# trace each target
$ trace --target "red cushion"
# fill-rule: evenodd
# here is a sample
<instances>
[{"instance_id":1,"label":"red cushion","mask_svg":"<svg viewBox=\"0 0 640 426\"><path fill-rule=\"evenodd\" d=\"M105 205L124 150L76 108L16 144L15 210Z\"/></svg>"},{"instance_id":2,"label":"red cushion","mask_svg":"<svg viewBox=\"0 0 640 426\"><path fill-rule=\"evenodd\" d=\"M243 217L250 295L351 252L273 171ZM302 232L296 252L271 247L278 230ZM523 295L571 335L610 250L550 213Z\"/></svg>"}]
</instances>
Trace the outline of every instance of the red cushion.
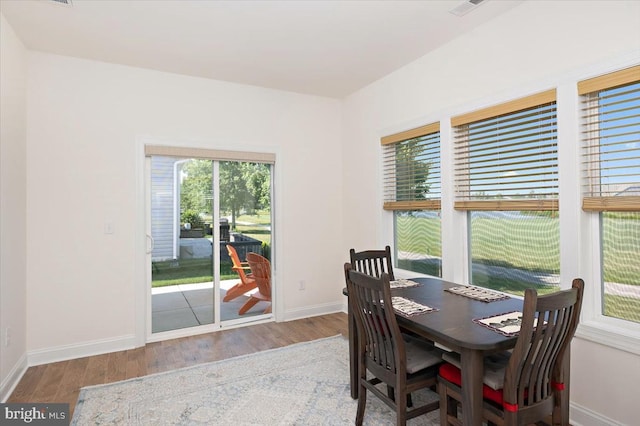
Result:
<instances>
[{"instance_id":1,"label":"red cushion","mask_svg":"<svg viewBox=\"0 0 640 426\"><path fill-rule=\"evenodd\" d=\"M461 373L460 369L453 365L448 363L443 363L439 369L439 373L444 379L457 385L461 387ZM498 390L493 389L488 386L483 384L483 397L496 403L502 406L503 404L503 393L502 389Z\"/></svg>"}]
</instances>

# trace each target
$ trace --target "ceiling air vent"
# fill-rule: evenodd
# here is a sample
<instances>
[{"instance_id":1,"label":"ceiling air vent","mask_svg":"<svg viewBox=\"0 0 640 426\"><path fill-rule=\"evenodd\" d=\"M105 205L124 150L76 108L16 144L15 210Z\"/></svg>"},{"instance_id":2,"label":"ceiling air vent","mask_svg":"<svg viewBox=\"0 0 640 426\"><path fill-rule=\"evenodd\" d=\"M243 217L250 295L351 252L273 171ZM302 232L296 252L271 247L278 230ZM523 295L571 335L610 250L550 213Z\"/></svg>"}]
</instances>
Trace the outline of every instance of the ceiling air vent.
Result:
<instances>
[{"instance_id":1,"label":"ceiling air vent","mask_svg":"<svg viewBox=\"0 0 640 426\"><path fill-rule=\"evenodd\" d=\"M464 15L476 8L486 0L465 0L465 1L453 9L452 8L449 12L459 17Z\"/></svg>"},{"instance_id":2,"label":"ceiling air vent","mask_svg":"<svg viewBox=\"0 0 640 426\"><path fill-rule=\"evenodd\" d=\"M72 6L72 0L48 0L50 1L57 4L68 6Z\"/></svg>"}]
</instances>

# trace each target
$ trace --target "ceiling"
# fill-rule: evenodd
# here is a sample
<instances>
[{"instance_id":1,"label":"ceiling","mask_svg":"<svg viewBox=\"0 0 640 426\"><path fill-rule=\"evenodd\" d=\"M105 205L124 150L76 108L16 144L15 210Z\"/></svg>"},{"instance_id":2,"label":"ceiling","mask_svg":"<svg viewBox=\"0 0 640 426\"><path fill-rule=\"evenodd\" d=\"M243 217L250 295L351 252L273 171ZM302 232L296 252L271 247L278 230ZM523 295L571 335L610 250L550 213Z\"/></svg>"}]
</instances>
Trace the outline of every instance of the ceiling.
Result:
<instances>
[{"instance_id":1,"label":"ceiling","mask_svg":"<svg viewBox=\"0 0 640 426\"><path fill-rule=\"evenodd\" d=\"M312 0L266 1L147 0L71 0L71 5L64 5L52 0L0 0L0 10L27 48L51 53L295 92L340 98L348 95L437 48L452 39L519 5L522 1L487 0L462 17L449 12L468 0L381 1Z\"/></svg>"}]
</instances>

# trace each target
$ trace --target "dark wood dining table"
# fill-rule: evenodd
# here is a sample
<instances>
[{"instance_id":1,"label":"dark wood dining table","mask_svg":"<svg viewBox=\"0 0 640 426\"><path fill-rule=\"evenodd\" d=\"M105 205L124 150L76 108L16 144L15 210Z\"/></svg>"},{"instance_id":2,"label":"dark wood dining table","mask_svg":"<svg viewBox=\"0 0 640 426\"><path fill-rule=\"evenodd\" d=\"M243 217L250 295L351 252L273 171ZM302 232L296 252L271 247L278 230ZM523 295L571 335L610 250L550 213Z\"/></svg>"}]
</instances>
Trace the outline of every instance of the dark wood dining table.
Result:
<instances>
[{"instance_id":1,"label":"dark wood dining table","mask_svg":"<svg viewBox=\"0 0 640 426\"><path fill-rule=\"evenodd\" d=\"M463 425L481 425L483 400L482 393L484 369L484 355L513 348L517 340L516 336L506 336L474 322L474 320L514 311L523 311L523 299L512 297L507 299L486 302L455 294L444 290L461 285L434 278L411 278L420 284L416 287L392 289L392 296L401 296L438 310L408 317L396 315L399 325L403 328L460 354L461 365ZM354 319L349 311L351 395L355 400L358 396L358 374L355 353L357 336Z\"/></svg>"}]
</instances>

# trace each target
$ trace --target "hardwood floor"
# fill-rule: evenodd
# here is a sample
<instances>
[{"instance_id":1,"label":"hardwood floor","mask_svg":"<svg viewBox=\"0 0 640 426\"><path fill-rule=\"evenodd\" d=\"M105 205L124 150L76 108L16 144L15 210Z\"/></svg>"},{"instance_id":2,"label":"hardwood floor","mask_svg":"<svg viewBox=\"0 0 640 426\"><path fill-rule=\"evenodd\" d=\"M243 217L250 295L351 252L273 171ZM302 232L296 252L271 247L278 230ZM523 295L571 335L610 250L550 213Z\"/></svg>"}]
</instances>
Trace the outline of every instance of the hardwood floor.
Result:
<instances>
[{"instance_id":1,"label":"hardwood floor","mask_svg":"<svg viewBox=\"0 0 640 426\"><path fill-rule=\"evenodd\" d=\"M85 386L108 383L218 360L331 336L338 334L348 336L347 314L337 313L281 323L266 323L201 335L152 343L140 348L30 367L26 372L7 402L31 402L70 403L70 415L72 415L80 389Z\"/></svg>"}]
</instances>

